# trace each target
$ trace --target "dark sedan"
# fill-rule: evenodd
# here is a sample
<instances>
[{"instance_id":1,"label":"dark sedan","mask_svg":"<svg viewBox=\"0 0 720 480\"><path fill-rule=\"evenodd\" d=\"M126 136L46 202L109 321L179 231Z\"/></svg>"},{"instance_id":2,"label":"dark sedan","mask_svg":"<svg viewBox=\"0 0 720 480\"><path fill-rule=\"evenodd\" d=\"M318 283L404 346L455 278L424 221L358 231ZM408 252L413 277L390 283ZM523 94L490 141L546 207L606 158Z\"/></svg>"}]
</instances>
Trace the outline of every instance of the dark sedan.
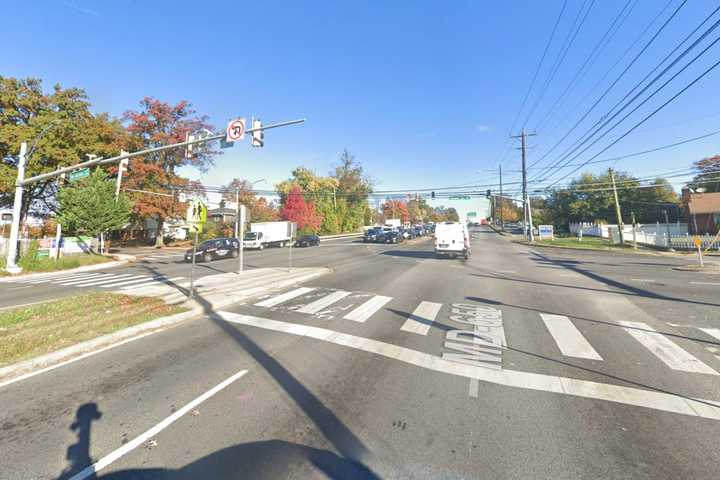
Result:
<instances>
[{"instance_id":1,"label":"dark sedan","mask_svg":"<svg viewBox=\"0 0 720 480\"><path fill-rule=\"evenodd\" d=\"M198 261L209 262L215 259L222 258L233 258L238 256L239 248L239 242L237 238L216 238L218 239L207 240L198 245L196 249L196 260ZM185 251L185 261L192 261L192 248Z\"/></svg>"},{"instance_id":2,"label":"dark sedan","mask_svg":"<svg viewBox=\"0 0 720 480\"><path fill-rule=\"evenodd\" d=\"M384 243L395 243L393 244L399 243L403 241L403 235L399 232L394 230L392 231L385 232L383 236L381 241Z\"/></svg>"},{"instance_id":3,"label":"dark sedan","mask_svg":"<svg viewBox=\"0 0 720 480\"><path fill-rule=\"evenodd\" d=\"M316 235L305 235L300 237L295 241L294 246L297 247L301 247L320 246L320 238Z\"/></svg>"}]
</instances>

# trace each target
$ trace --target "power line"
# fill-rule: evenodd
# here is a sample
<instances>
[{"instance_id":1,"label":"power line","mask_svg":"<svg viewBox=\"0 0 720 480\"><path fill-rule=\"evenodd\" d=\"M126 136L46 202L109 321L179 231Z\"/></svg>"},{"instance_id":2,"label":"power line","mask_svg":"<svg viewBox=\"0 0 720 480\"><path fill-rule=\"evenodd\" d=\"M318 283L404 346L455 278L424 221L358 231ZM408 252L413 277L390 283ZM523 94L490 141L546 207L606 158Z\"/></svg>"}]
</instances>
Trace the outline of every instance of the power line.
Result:
<instances>
[{"instance_id":1,"label":"power line","mask_svg":"<svg viewBox=\"0 0 720 480\"><path fill-rule=\"evenodd\" d=\"M686 4L687 0L683 0L668 18L645 44L630 62L593 104L560 140L554 144L552 148L529 166L534 166L545 158L571 134L587 117L608 94L652 44L664 30L667 26L676 16L682 7ZM586 132L583 136L588 133Z\"/></svg>"}]
</instances>

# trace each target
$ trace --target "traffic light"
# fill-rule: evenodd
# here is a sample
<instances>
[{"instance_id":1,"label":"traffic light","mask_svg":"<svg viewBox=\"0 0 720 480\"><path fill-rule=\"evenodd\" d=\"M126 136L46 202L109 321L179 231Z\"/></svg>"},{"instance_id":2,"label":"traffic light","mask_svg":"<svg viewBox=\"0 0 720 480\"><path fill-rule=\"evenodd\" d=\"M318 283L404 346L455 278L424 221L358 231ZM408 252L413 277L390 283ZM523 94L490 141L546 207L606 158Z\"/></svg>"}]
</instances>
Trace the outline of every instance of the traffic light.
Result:
<instances>
[{"instance_id":1,"label":"traffic light","mask_svg":"<svg viewBox=\"0 0 720 480\"><path fill-rule=\"evenodd\" d=\"M435 199L435 193L433 190L431 193L431 198L434 199Z\"/></svg>"},{"instance_id":2,"label":"traffic light","mask_svg":"<svg viewBox=\"0 0 720 480\"><path fill-rule=\"evenodd\" d=\"M259 129L263 128L262 127L262 122L258 119L252 119L252 129L254 130L252 133L252 140L251 145L254 147L264 147L264 131Z\"/></svg>"},{"instance_id":3,"label":"traffic light","mask_svg":"<svg viewBox=\"0 0 720 480\"><path fill-rule=\"evenodd\" d=\"M487 189L486 194L486 198L491 198L491 190L489 189Z\"/></svg>"}]
</instances>

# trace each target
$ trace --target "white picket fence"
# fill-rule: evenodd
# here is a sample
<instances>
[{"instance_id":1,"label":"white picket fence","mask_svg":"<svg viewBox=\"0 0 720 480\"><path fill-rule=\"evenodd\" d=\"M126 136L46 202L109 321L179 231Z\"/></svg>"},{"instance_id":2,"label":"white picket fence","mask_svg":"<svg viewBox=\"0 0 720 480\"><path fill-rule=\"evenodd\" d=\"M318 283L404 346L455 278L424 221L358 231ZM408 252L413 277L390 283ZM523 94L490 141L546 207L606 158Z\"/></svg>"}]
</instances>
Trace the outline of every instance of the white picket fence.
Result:
<instances>
[{"instance_id":1,"label":"white picket fence","mask_svg":"<svg viewBox=\"0 0 720 480\"><path fill-rule=\"evenodd\" d=\"M688 233L687 223L673 223L669 224L657 223L655 224L638 224L634 230L632 225L624 225L623 231L625 243L632 243L634 240L637 244L653 246L661 248L672 248L678 250L692 250L696 249L692 236ZM620 243L618 225L606 224L602 225L584 224L577 224L570 224L570 232L579 236L581 231L583 236L594 236L608 239L614 243ZM700 235L702 249L709 248L720 251L720 240L713 245L714 235Z\"/></svg>"},{"instance_id":2,"label":"white picket fence","mask_svg":"<svg viewBox=\"0 0 720 480\"><path fill-rule=\"evenodd\" d=\"M624 240L627 244L635 240L638 244L649 245L664 248L672 248L678 250L696 250L693 237L689 235L673 235L650 233L636 231L633 238L633 233L625 234ZM720 240L714 243L715 235L703 235L699 237L701 241L701 248L704 250L710 247L714 250L720 251ZM619 242L619 235L617 235L617 229L611 232L612 236L611 240L615 242Z\"/></svg>"}]
</instances>

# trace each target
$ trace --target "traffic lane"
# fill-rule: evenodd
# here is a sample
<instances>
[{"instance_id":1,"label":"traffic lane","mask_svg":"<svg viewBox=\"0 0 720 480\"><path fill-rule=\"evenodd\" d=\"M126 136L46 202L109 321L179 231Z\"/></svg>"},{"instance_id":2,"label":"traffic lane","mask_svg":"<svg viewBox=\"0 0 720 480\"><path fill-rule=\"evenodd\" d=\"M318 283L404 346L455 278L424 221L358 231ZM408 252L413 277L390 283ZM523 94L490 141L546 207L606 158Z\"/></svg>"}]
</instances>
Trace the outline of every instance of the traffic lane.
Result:
<instances>
[{"instance_id":1,"label":"traffic lane","mask_svg":"<svg viewBox=\"0 0 720 480\"><path fill-rule=\"evenodd\" d=\"M3 434L0 438L0 449L4 452L0 462L0 478L57 478L60 472L71 470L75 472L87 466L92 458L97 459L125 444L210 388L249 365L250 358L239 349L237 343L213 322L197 320L131 342L43 374L0 388L0 402L4 407L0 415ZM266 339L262 345L271 350L277 350L296 340L261 333ZM91 441L83 443L86 435L90 435Z\"/></svg>"},{"instance_id":2,"label":"traffic lane","mask_svg":"<svg viewBox=\"0 0 720 480\"><path fill-rule=\"evenodd\" d=\"M605 284L612 288L625 293L630 300L641 308L665 322L674 323L688 323L716 328L720 326L720 322L714 311L720 304L717 296L720 286L720 275L676 270L675 267L688 265L688 260L662 257L639 258L625 254L618 255L593 253L587 256L580 253L565 253L559 254L542 249L535 249L537 254L559 268L564 268L569 271L576 272Z\"/></svg>"},{"instance_id":3,"label":"traffic lane","mask_svg":"<svg viewBox=\"0 0 720 480\"><path fill-rule=\"evenodd\" d=\"M559 394L522 391L481 383L478 387L478 399L469 396L467 378L457 378L449 384L443 383L441 389L457 396L456 403L443 398L428 408L410 403L424 393L417 387L427 375L430 385L438 385L439 380L421 370L377 382L378 386L399 387L405 394L405 399L383 399L378 402L385 411L388 405L399 408L409 407L408 412L424 411L426 415L404 423L425 425L430 417L430 427L413 430L414 437L439 436L448 449L445 453L468 452L471 444L457 441L472 438L472 431L482 438L473 443L492 455L473 460L475 475L489 471L503 479L503 471L513 478L537 476L537 471L547 472L547 477L570 478L598 478L600 472L613 472L616 476L635 469L631 458L654 467L637 475L652 478L665 471L679 473L706 473L713 468L707 462L696 468L694 462L702 459L701 454L689 460L690 450L681 452L674 458L660 461L644 451L659 441L658 450L667 450L670 446L663 443L664 431L675 426L675 415L585 399L553 398ZM340 320L304 317L288 312L277 311L263 313L270 318L328 328L418 349L425 343L428 350L441 353L445 332L443 328L451 325L447 317L434 322L429 335L408 340L408 335L398 331L398 320L389 315L371 319L364 326L342 325ZM396 274L398 280L386 284L382 276L372 287L386 295L400 296L402 286L411 284L413 293L435 300L468 297L470 292L461 290L457 277L461 262L443 262L447 268L441 268L438 262L427 261ZM697 428L703 441L709 441L717 432L717 427L702 425L691 417L678 434L690 443L698 440L694 436ZM416 445L402 443L393 447L396 456L406 459L406 463L428 467L427 463L415 460ZM497 290L506 290L505 294L510 297L516 288L484 285L482 290L492 297L498 297ZM376 417L374 408L359 406L355 413L366 423ZM324 277L325 286L353 288L342 280L343 274L337 273L337 281ZM654 434L642 439L642 445L632 443L645 435L648 420L657 426ZM457 406L461 399L476 402L466 411ZM402 368L393 362L383 368L387 372ZM539 443L517 440L527 437L529 432ZM459 417L447 419L443 415L449 409ZM468 419L478 419L477 409L485 414L476 424ZM533 458L533 463L517 462L517 458ZM538 446L542 444L543 458L536 458ZM433 459L434 466L447 467L440 461ZM512 368L513 358L502 360ZM522 452L525 456L508 455L508 452ZM409 377L414 380L413 386L405 386ZM587 445L582 452L577 452L577 445ZM237 307L234 311L247 311L247 307ZM436 416L440 417L439 426L433 423ZM531 331L526 334L532 338L536 333ZM588 423L594 427L586 433ZM470 288L477 294L476 286Z\"/></svg>"}]
</instances>

